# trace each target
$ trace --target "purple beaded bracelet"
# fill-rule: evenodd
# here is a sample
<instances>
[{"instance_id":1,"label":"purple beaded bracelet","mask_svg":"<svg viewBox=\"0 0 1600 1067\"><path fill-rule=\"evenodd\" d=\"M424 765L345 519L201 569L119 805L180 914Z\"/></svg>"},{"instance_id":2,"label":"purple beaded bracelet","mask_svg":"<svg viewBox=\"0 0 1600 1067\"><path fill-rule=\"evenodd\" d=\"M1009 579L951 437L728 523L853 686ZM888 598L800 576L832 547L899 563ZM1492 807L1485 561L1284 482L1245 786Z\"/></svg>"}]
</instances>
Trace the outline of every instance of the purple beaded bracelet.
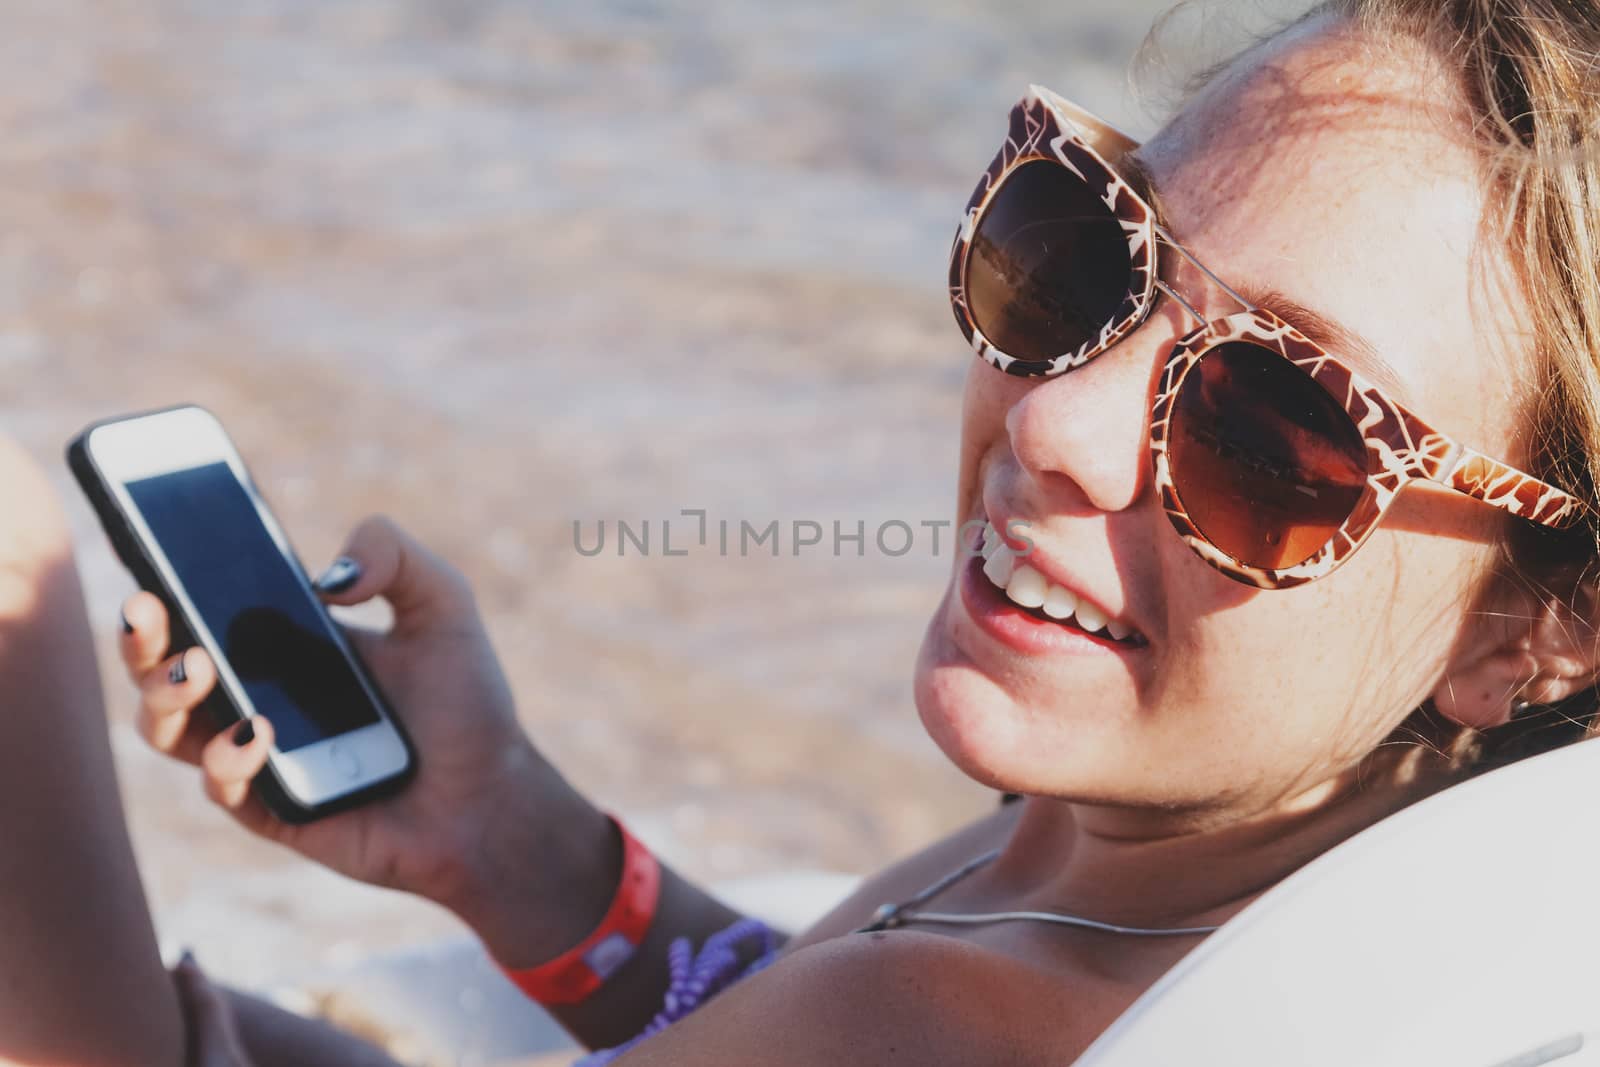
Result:
<instances>
[{"instance_id":1,"label":"purple beaded bracelet","mask_svg":"<svg viewBox=\"0 0 1600 1067\"><path fill-rule=\"evenodd\" d=\"M736 982L763 969L778 957L779 939L773 930L758 920L745 918L709 937L698 954L694 954L690 938L678 938L671 942L668 951L670 981L662 1009L639 1033L622 1045L593 1052L575 1063L573 1067L603 1067L648 1038L660 1032L690 1013ZM761 950L758 957L741 971L738 945L753 940Z\"/></svg>"}]
</instances>

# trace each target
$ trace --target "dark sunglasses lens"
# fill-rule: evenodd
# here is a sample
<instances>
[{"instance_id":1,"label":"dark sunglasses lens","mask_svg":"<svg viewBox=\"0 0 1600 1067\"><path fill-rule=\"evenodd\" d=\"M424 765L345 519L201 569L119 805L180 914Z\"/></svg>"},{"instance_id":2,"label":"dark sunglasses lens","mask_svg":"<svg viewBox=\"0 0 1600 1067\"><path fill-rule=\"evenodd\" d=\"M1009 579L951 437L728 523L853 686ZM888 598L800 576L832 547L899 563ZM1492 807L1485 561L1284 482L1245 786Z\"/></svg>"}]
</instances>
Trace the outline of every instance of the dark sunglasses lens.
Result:
<instances>
[{"instance_id":1,"label":"dark sunglasses lens","mask_svg":"<svg viewBox=\"0 0 1600 1067\"><path fill-rule=\"evenodd\" d=\"M1243 563L1269 569L1288 568L1305 561L1327 543L1355 507L1366 485L1367 453L1362 437L1346 411L1321 387L1276 352L1248 342L1229 342L1209 351L1187 375L1174 403L1169 428L1169 460L1174 488L1190 518L1209 541Z\"/></svg>"},{"instance_id":2,"label":"dark sunglasses lens","mask_svg":"<svg viewBox=\"0 0 1600 1067\"><path fill-rule=\"evenodd\" d=\"M966 265L965 290L972 319L991 344L1005 354L1022 360L1043 361L1077 351L1117 316L1130 286L1131 262L1127 238L1117 218L1085 182L1061 164L1041 160L1025 163L1013 170L990 201L974 233Z\"/></svg>"}]
</instances>

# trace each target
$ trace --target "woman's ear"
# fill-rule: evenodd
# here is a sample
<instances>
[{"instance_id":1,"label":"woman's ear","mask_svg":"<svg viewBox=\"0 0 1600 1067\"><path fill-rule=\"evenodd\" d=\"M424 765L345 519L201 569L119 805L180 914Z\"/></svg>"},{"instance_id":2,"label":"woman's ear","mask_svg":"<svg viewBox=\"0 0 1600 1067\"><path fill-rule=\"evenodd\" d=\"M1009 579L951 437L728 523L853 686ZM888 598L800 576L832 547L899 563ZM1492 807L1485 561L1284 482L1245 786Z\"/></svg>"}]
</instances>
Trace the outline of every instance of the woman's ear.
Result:
<instances>
[{"instance_id":1,"label":"woman's ear","mask_svg":"<svg viewBox=\"0 0 1600 1067\"><path fill-rule=\"evenodd\" d=\"M1524 589L1501 599L1497 609L1489 613L1490 624L1480 627L1476 639L1463 644L1432 696L1439 713L1460 725L1482 730L1505 723L1519 703L1553 704L1595 684L1600 674L1600 620L1597 616L1597 592L1593 582L1585 581L1566 599Z\"/></svg>"}]
</instances>

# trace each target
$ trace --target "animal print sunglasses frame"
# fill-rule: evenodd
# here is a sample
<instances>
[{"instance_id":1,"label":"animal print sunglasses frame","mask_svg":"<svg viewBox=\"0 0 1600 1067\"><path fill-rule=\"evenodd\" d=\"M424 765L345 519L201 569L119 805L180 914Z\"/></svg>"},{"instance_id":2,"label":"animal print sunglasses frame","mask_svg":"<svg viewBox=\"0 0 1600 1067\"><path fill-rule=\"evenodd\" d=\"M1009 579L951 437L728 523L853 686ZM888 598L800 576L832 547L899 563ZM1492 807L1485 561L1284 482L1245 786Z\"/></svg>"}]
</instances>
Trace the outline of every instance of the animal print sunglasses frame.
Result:
<instances>
[{"instance_id":1,"label":"animal print sunglasses frame","mask_svg":"<svg viewBox=\"0 0 1600 1067\"><path fill-rule=\"evenodd\" d=\"M1149 438L1155 485L1166 514L1179 535L1206 562L1232 579L1263 589L1287 589L1325 576L1351 557L1364 542L1405 484L1432 481L1538 524L1554 528L1570 527L1587 510L1583 502L1561 489L1474 450L1435 429L1269 310L1253 306L1209 271L1158 223L1153 209L1108 162L1138 148L1138 143L1047 89L1035 85L1011 112L1009 137L977 185L952 248L949 279L951 303L960 327L980 357L1003 372L1022 377L1051 377L1079 367L1114 346L1147 319L1159 291L1171 296L1201 325L1173 345L1152 408ZM1319 385L1347 415L1366 448L1366 481L1348 514L1313 553L1289 566L1251 564L1218 546L1195 522L1174 479L1170 433L1175 403L1189 376L1208 354L1231 342L1243 342L1277 354ZM1089 187L1120 224L1128 245L1128 288L1115 315L1076 349L1048 359L1020 359L999 349L984 336L970 310L967 278L974 238L995 198L1022 165L1041 160L1064 167ZM1167 245L1214 281L1244 308L1241 312L1209 321L1158 276L1157 244Z\"/></svg>"}]
</instances>

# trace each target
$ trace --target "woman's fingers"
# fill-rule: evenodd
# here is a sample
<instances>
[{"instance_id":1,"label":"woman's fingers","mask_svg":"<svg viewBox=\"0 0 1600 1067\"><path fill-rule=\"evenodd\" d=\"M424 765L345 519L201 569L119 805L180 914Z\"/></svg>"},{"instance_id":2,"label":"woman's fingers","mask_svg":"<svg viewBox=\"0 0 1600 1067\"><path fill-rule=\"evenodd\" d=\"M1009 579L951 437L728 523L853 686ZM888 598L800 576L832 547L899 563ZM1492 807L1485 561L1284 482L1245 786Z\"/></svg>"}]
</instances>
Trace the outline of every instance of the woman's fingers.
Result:
<instances>
[{"instance_id":1,"label":"woman's fingers","mask_svg":"<svg viewBox=\"0 0 1600 1067\"><path fill-rule=\"evenodd\" d=\"M170 642L169 618L165 607L157 597L147 592L139 592L124 602L121 613L121 630L119 649L124 664L135 685L140 684L145 675L167 655Z\"/></svg>"},{"instance_id":2,"label":"woman's fingers","mask_svg":"<svg viewBox=\"0 0 1600 1067\"><path fill-rule=\"evenodd\" d=\"M274 736L272 725L265 717L258 715L243 720L228 730L220 732L205 745L200 760L206 792L211 801L238 814L251 798L250 783L266 764Z\"/></svg>"},{"instance_id":3,"label":"woman's fingers","mask_svg":"<svg viewBox=\"0 0 1600 1067\"><path fill-rule=\"evenodd\" d=\"M199 747L209 732L209 723L196 722L192 712L205 698L216 683L215 667L206 650L196 647L155 663L139 681L141 696L136 722L138 731L150 745L160 751L190 762L198 760Z\"/></svg>"},{"instance_id":4,"label":"woman's fingers","mask_svg":"<svg viewBox=\"0 0 1600 1067\"><path fill-rule=\"evenodd\" d=\"M448 623L475 618L476 609L470 588L463 575L386 517L377 517L364 520L351 535L342 554L314 583L326 602L342 605L355 605L380 596L388 600L396 611L397 625L403 626L408 618Z\"/></svg>"}]
</instances>

